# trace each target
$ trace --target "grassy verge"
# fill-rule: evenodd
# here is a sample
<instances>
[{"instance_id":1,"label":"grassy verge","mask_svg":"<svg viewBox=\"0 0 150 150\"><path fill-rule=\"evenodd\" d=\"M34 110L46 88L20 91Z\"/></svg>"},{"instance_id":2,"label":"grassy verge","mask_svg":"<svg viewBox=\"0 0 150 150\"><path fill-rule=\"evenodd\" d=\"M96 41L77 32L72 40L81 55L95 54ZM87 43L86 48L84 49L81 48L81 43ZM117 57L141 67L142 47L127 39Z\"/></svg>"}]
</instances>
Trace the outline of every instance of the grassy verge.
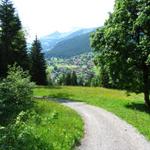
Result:
<instances>
[{"instance_id":1,"label":"grassy verge","mask_svg":"<svg viewBox=\"0 0 150 150\"><path fill-rule=\"evenodd\" d=\"M50 142L52 146L53 144L53 149L58 150L69 150L78 142L79 142L82 136L83 132L83 123L81 119L78 114L69 108L59 104L55 102L49 101L51 102L45 101L37 101L38 108L37 106L35 109L42 118L48 118L50 122L48 123L50 124L46 124L43 126L40 125L36 128L37 132L45 138L45 141Z\"/></svg>"},{"instance_id":2,"label":"grassy verge","mask_svg":"<svg viewBox=\"0 0 150 150\"><path fill-rule=\"evenodd\" d=\"M150 139L150 111L145 107L143 99L143 95L141 94L135 95L137 94L132 93L128 96L125 91L114 90L110 89L100 88L78 87L39 87L34 89L34 95L39 96L47 96L59 98L64 98L72 100L81 101L85 102L89 104L104 108L105 109L115 114L125 120L130 124L137 128L139 132L146 136L149 141Z\"/></svg>"},{"instance_id":3,"label":"grassy verge","mask_svg":"<svg viewBox=\"0 0 150 150\"><path fill-rule=\"evenodd\" d=\"M22 149L26 149L30 150L34 149L51 150L69 150L73 148L81 139L83 135L83 124L82 120L78 114L74 111L73 110L58 103L50 101L42 100L35 100L35 104L34 107L26 112L22 112L17 116L16 123L10 126L7 130L8 130L5 137L4 135L0 140L0 148L1 150L8 149L8 150L13 149L17 149L15 150Z\"/></svg>"}]
</instances>

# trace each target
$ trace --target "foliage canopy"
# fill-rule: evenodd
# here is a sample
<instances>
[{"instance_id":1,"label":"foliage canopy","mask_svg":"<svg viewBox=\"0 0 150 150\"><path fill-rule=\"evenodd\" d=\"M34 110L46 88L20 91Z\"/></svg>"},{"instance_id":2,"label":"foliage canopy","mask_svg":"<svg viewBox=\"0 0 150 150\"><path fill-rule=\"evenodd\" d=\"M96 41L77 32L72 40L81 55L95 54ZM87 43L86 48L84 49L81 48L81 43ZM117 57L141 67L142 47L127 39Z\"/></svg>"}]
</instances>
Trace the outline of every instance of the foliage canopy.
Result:
<instances>
[{"instance_id":1,"label":"foliage canopy","mask_svg":"<svg viewBox=\"0 0 150 150\"><path fill-rule=\"evenodd\" d=\"M6 77L8 68L8 65L13 65L15 62L25 70L29 69L29 64L27 52L26 41L24 33L22 29L21 21L20 20L11 1L9 0L1 0L0 3L0 77Z\"/></svg>"},{"instance_id":2,"label":"foliage canopy","mask_svg":"<svg viewBox=\"0 0 150 150\"><path fill-rule=\"evenodd\" d=\"M100 66L104 68L104 69L109 75L109 79L111 83L119 88L127 89L131 91L138 92L144 92L144 97L146 104L150 106L149 95L149 84L150 62L150 16L150 2L146 0L116 0L115 4L114 13L110 14L109 18L105 23L105 25L101 28L97 29L97 31L91 35L91 45L96 55L95 59L95 63Z\"/></svg>"}]
</instances>

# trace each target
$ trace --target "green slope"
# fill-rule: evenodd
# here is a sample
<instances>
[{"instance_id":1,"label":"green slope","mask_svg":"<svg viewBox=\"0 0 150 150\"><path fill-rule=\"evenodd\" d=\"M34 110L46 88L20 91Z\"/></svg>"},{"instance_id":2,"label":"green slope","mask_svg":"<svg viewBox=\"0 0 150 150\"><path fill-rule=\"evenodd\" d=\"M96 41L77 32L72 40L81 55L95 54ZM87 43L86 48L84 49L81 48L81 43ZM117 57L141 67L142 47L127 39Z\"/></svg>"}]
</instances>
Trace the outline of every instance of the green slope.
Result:
<instances>
[{"instance_id":1,"label":"green slope","mask_svg":"<svg viewBox=\"0 0 150 150\"><path fill-rule=\"evenodd\" d=\"M90 52L91 51L89 37L90 37L90 33L87 33L79 36L73 37L75 38L68 39L59 43L50 51L45 54L45 55L47 58L54 57L68 58L74 56L87 52Z\"/></svg>"}]
</instances>

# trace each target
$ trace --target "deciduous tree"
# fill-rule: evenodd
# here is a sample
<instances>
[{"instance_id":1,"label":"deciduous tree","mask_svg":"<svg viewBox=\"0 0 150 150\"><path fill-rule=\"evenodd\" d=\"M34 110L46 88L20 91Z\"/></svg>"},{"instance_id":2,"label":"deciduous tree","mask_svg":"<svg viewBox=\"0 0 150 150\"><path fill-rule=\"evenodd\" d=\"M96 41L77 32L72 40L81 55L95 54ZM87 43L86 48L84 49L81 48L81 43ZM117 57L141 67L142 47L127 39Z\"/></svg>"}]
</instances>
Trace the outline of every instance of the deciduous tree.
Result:
<instances>
[{"instance_id":1,"label":"deciduous tree","mask_svg":"<svg viewBox=\"0 0 150 150\"><path fill-rule=\"evenodd\" d=\"M109 79L113 85L117 86L116 85L120 88L124 88L130 91L139 92L144 92L144 97L146 105L150 107L149 92L149 85L150 63L150 22L150 17L149 19L150 11L150 2L146 0L116 0L115 5L114 11L109 18L105 23L104 27L98 29L91 37L91 45L95 52L96 57L95 60L96 64L103 67L109 74Z\"/></svg>"}]
</instances>

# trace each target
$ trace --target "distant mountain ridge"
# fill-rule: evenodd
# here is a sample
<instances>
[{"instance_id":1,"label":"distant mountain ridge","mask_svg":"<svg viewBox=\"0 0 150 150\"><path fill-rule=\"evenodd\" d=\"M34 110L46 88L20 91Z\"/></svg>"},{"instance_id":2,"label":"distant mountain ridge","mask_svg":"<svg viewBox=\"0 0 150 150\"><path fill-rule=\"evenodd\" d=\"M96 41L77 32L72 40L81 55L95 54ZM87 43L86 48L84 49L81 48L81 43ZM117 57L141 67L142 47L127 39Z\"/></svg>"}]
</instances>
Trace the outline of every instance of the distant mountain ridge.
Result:
<instances>
[{"instance_id":1,"label":"distant mountain ridge","mask_svg":"<svg viewBox=\"0 0 150 150\"><path fill-rule=\"evenodd\" d=\"M56 32L53 33L47 36L40 38L40 39L44 52L51 50L55 45L69 35L69 33L60 33L56 31Z\"/></svg>"},{"instance_id":2,"label":"distant mountain ridge","mask_svg":"<svg viewBox=\"0 0 150 150\"><path fill-rule=\"evenodd\" d=\"M76 55L81 54L85 52L89 52L91 51L89 37L91 32L96 30L94 29L96 28L92 28L88 29L80 29L80 30L63 33L55 32L51 34L40 39L43 49L45 53L46 58L55 57L59 57L66 58L71 57Z\"/></svg>"}]
</instances>

